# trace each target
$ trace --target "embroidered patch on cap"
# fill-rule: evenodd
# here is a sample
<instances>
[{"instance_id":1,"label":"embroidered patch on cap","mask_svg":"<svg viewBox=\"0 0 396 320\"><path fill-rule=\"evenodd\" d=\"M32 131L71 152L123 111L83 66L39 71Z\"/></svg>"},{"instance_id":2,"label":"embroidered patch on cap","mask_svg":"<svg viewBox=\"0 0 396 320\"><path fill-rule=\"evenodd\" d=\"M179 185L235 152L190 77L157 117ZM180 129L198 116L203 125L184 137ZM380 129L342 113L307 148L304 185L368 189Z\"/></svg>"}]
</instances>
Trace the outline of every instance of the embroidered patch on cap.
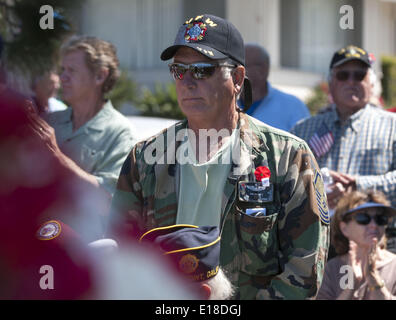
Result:
<instances>
[{"instance_id":1,"label":"embroidered patch on cap","mask_svg":"<svg viewBox=\"0 0 396 320\"><path fill-rule=\"evenodd\" d=\"M170 260L173 267L181 274L194 281L204 281L216 275L220 264L220 236L219 227L215 226L197 226L185 224L164 226L151 229L145 233L140 237L139 242L150 243L159 248Z\"/></svg>"},{"instance_id":2,"label":"embroidered patch on cap","mask_svg":"<svg viewBox=\"0 0 396 320\"><path fill-rule=\"evenodd\" d=\"M40 240L51 240L55 238L60 235L61 231L61 227L60 223L54 220L52 220L45 223L41 226L37 232L37 238Z\"/></svg>"},{"instance_id":3,"label":"embroidered patch on cap","mask_svg":"<svg viewBox=\"0 0 396 320\"><path fill-rule=\"evenodd\" d=\"M360 57L360 55L365 55L366 53L367 52L358 47L354 46L348 46L345 48L340 49L337 53L340 54L345 54L347 57L347 55L354 56L356 55Z\"/></svg>"},{"instance_id":4,"label":"embroidered patch on cap","mask_svg":"<svg viewBox=\"0 0 396 320\"><path fill-rule=\"evenodd\" d=\"M207 25L202 22L195 22L187 24L185 34L185 40L186 42L197 41L201 40L204 38L206 30L207 30L206 26Z\"/></svg>"},{"instance_id":5,"label":"embroidered patch on cap","mask_svg":"<svg viewBox=\"0 0 396 320\"><path fill-rule=\"evenodd\" d=\"M179 264L180 270L186 274L190 274L194 272L198 267L199 259L194 255L190 254L186 254L180 259Z\"/></svg>"}]
</instances>

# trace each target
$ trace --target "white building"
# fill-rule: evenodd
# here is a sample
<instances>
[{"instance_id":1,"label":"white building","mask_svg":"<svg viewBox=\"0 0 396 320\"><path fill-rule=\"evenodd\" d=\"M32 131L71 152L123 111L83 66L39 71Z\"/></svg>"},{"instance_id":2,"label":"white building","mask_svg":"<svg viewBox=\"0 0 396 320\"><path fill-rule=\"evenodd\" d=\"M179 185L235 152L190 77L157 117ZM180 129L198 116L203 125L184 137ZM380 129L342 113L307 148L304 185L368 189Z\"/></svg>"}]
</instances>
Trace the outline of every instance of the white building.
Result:
<instances>
[{"instance_id":1,"label":"white building","mask_svg":"<svg viewBox=\"0 0 396 320\"><path fill-rule=\"evenodd\" d=\"M188 18L204 13L211 13L228 19L240 30L246 42L255 42L265 46L271 56L271 64L270 82L305 99L307 89L325 79L331 57L334 51L348 44L358 45L373 53L379 61L381 55L396 55L396 0L198 0L86 0L76 19L80 33L97 36L116 44L122 67L131 71L135 80L150 87L156 82L171 81L167 68L167 63L160 60L159 56L163 49L172 44L179 26ZM344 5L353 7L353 29L343 30L340 26L340 20L343 16L339 9ZM377 62L376 69L381 65Z\"/></svg>"}]
</instances>

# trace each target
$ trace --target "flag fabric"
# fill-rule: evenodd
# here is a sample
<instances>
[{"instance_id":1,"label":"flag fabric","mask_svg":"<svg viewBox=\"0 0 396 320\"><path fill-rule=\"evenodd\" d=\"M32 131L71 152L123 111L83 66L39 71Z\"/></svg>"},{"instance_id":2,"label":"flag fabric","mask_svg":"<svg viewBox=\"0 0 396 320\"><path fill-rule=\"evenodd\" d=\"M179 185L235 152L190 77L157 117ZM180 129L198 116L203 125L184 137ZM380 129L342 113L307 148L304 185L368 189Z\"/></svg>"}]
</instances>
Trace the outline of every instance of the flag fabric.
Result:
<instances>
[{"instance_id":1,"label":"flag fabric","mask_svg":"<svg viewBox=\"0 0 396 320\"><path fill-rule=\"evenodd\" d=\"M326 154L331 148L334 142L334 138L332 133L328 128L324 122L319 128L313 135L308 142L309 146L313 152L316 158L319 158Z\"/></svg>"}]
</instances>

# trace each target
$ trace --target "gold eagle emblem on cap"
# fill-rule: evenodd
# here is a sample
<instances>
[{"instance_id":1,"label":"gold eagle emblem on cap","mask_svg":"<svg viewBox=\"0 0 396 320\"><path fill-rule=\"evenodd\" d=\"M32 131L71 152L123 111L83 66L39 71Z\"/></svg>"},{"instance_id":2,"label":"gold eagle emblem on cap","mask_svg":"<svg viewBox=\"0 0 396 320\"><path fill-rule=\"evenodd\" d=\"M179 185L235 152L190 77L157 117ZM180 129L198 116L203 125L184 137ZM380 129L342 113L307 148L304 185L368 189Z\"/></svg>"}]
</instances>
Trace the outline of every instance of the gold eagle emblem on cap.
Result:
<instances>
[{"instance_id":1,"label":"gold eagle emblem on cap","mask_svg":"<svg viewBox=\"0 0 396 320\"><path fill-rule=\"evenodd\" d=\"M182 272L186 274L190 274L194 272L198 267L199 263L199 259L194 255L190 254L187 254L182 257L181 258L179 262L179 267Z\"/></svg>"}]
</instances>

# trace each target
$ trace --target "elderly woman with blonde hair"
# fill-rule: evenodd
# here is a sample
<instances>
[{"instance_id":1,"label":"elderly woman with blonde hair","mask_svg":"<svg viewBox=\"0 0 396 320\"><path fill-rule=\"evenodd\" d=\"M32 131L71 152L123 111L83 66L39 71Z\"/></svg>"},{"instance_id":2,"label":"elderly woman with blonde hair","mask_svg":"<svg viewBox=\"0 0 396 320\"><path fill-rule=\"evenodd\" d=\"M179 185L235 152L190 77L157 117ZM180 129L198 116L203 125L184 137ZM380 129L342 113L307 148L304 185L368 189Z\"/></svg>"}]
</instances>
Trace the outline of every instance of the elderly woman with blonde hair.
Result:
<instances>
[{"instance_id":1,"label":"elderly woman with blonde hair","mask_svg":"<svg viewBox=\"0 0 396 320\"><path fill-rule=\"evenodd\" d=\"M391 216L395 216L396 210L389 205L389 201L385 198L384 194L378 191L371 191L366 193L355 191L341 198L336 208L331 227L331 239L338 255L327 263L323 280L317 299L362 300L396 300L396 255L386 249L385 229Z\"/></svg>"}]
</instances>

